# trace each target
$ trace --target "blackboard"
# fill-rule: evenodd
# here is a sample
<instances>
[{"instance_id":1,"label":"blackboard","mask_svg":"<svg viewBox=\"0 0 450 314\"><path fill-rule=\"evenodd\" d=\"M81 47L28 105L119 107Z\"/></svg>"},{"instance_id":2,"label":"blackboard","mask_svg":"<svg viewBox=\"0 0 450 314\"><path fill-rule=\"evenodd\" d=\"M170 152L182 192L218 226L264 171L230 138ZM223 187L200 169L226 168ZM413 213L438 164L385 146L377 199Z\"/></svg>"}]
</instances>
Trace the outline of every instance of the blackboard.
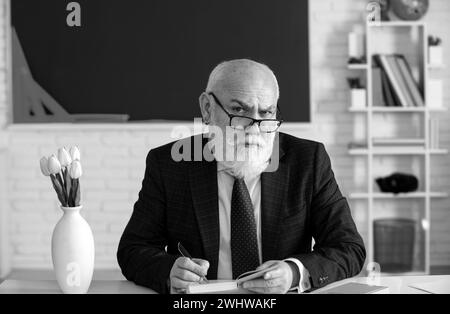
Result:
<instances>
[{"instance_id":1,"label":"blackboard","mask_svg":"<svg viewBox=\"0 0 450 314\"><path fill-rule=\"evenodd\" d=\"M210 71L221 61L239 58L248 58L267 64L276 74L279 82L281 95L279 104L284 120L291 122L310 122L308 1L290 0L79 0L81 11L81 27L69 27L66 22L68 0L12 0L11 5L11 18L33 77L70 114L89 113L128 114L131 120L170 120L187 121L200 116L198 97L205 88Z\"/></svg>"}]
</instances>

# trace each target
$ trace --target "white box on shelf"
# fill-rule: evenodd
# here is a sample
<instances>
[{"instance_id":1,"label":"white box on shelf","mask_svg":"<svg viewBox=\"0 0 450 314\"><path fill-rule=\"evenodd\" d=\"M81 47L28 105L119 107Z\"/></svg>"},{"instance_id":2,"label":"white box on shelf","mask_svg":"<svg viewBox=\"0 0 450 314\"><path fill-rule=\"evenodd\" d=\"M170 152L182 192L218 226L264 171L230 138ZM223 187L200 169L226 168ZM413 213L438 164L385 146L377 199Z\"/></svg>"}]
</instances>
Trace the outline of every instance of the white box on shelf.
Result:
<instances>
[{"instance_id":1,"label":"white box on shelf","mask_svg":"<svg viewBox=\"0 0 450 314\"><path fill-rule=\"evenodd\" d=\"M365 55L365 49L364 34L362 34L358 32L353 32L348 34L348 49L349 57L351 58L362 59Z\"/></svg>"},{"instance_id":2,"label":"white box on shelf","mask_svg":"<svg viewBox=\"0 0 450 314\"><path fill-rule=\"evenodd\" d=\"M429 46L429 64L432 66L439 66L443 65L443 50L442 46Z\"/></svg>"},{"instance_id":3,"label":"white box on shelf","mask_svg":"<svg viewBox=\"0 0 450 314\"><path fill-rule=\"evenodd\" d=\"M430 148L433 149L439 149L440 147L439 133L440 129L439 124L439 118L431 118L430 121L429 125L430 131Z\"/></svg>"},{"instance_id":4,"label":"white box on shelf","mask_svg":"<svg viewBox=\"0 0 450 314\"><path fill-rule=\"evenodd\" d=\"M351 107L355 109L361 109L366 108L367 104L367 94L366 89L351 89Z\"/></svg>"},{"instance_id":5,"label":"white box on shelf","mask_svg":"<svg viewBox=\"0 0 450 314\"><path fill-rule=\"evenodd\" d=\"M427 93L427 106L430 108L436 109L443 108L443 81L441 80L431 80L431 78L428 82Z\"/></svg>"}]
</instances>

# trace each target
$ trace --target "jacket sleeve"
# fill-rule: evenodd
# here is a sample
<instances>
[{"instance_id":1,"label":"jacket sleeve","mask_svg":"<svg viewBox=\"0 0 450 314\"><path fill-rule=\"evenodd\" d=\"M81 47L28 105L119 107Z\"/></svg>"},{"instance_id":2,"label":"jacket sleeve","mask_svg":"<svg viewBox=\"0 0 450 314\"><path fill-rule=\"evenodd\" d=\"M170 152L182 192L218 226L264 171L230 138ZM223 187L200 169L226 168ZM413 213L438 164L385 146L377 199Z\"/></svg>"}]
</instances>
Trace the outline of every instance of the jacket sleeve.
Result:
<instances>
[{"instance_id":1,"label":"jacket sleeve","mask_svg":"<svg viewBox=\"0 0 450 314\"><path fill-rule=\"evenodd\" d=\"M330 159L323 145L319 144L316 150L316 155L314 163L314 183L309 222L315 244L312 253L298 255L293 257L301 261L309 272L313 291L336 281L355 276L360 273L364 263L366 255L363 241L356 228L346 199L342 196L332 170Z\"/></svg>"},{"instance_id":2,"label":"jacket sleeve","mask_svg":"<svg viewBox=\"0 0 450 314\"><path fill-rule=\"evenodd\" d=\"M146 168L141 190L130 219L120 240L117 255L118 262L123 274L127 279L136 283L136 284L148 287L160 293L168 293L168 280L171 268L178 256L171 255L167 254L165 248L167 244L166 211L166 203L164 189L156 156L155 151L150 151L146 160Z\"/></svg>"}]
</instances>

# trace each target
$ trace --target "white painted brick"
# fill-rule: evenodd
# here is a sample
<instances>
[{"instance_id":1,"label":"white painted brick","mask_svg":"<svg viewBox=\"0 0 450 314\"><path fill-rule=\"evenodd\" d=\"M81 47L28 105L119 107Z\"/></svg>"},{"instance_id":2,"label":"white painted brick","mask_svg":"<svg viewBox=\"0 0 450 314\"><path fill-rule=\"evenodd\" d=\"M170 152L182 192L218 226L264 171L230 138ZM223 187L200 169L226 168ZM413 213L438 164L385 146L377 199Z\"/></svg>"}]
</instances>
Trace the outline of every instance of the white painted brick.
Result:
<instances>
[{"instance_id":1,"label":"white painted brick","mask_svg":"<svg viewBox=\"0 0 450 314\"><path fill-rule=\"evenodd\" d=\"M137 192L141 185L140 181L134 180L111 180L106 183L107 189L114 191L114 190L125 191L130 191L135 192L136 190Z\"/></svg>"},{"instance_id":2,"label":"white painted brick","mask_svg":"<svg viewBox=\"0 0 450 314\"><path fill-rule=\"evenodd\" d=\"M115 235L113 235L109 233L102 233L100 232L96 234L94 239L95 241L95 243L108 244L113 245L111 244L118 245L120 239L120 235L119 234Z\"/></svg>"},{"instance_id":3,"label":"white painted brick","mask_svg":"<svg viewBox=\"0 0 450 314\"><path fill-rule=\"evenodd\" d=\"M84 197L87 199L92 200L113 200L117 201L124 200L128 200L129 198L129 193L127 192L115 191L117 192L103 191L89 190L84 193Z\"/></svg>"},{"instance_id":4,"label":"white painted brick","mask_svg":"<svg viewBox=\"0 0 450 314\"><path fill-rule=\"evenodd\" d=\"M101 140L104 145L109 146L124 146L122 145L129 146L145 146L146 142L146 138L144 137L137 137L129 135L121 135L117 136L113 135L108 135L106 136L102 136Z\"/></svg>"},{"instance_id":5,"label":"white painted brick","mask_svg":"<svg viewBox=\"0 0 450 314\"><path fill-rule=\"evenodd\" d=\"M55 203L50 201L45 201L41 200L37 201L32 201L33 198L29 197L25 195L24 197L15 197L16 201L12 201L12 208L17 211L20 212L31 212L29 211L37 212L46 211L55 207Z\"/></svg>"},{"instance_id":6,"label":"white painted brick","mask_svg":"<svg viewBox=\"0 0 450 314\"><path fill-rule=\"evenodd\" d=\"M91 179L101 179L105 180L113 178L120 179L129 177L129 171L126 169L113 169L101 168L97 168L94 170L90 170L89 172L85 171L83 175L87 178Z\"/></svg>"},{"instance_id":7,"label":"white painted brick","mask_svg":"<svg viewBox=\"0 0 450 314\"><path fill-rule=\"evenodd\" d=\"M90 178L85 175L80 182L80 187L81 185L83 189L89 190L93 189L102 190L106 188L106 185L104 180L99 180Z\"/></svg>"},{"instance_id":8,"label":"white painted brick","mask_svg":"<svg viewBox=\"0 0 450 314\"><path fill-rule=\"evenodd\" d=\"M132 208L133 208L134 202L135 201L125 201L127 202L121 201L104 201L103 204L103 210L107 212L111 211L114 212L124 212L129 213Z\"/></svg>"},{"instance_id":9,"label":"white painted brick","mask_svg":"<svg viewBox=\"0 0 450 314\"><path fill-rule=\"evenodd\" d=\"M109 227L109 231L116 234L122 234L126 226L126 223L123 224L111 224Z\"/></svg>"}]
</instances>

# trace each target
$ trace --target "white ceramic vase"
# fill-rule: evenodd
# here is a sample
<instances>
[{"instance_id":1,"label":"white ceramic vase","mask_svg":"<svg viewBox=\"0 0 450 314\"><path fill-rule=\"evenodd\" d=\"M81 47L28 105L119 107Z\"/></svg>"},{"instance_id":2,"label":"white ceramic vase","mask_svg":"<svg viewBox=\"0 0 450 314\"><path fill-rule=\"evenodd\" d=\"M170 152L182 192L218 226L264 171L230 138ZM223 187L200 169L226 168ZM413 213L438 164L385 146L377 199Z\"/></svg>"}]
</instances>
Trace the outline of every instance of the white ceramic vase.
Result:
<instances>
[{"instance_id":1,"label":"white ceramic vase","mask_svg":"<svg viewBox=\"0 0 450 314\"><path fill-rule=\"evenodd\" d=\"M91 228L86 221L80 214L81 206L77 207L61 207L64 213L54 229L52 237L52 257L54 269L58 284L64 294L82 294L87 293L92 280L94 265L94 259L95 253L94 244L94 240Z\"/></svg>"}]
</instances>

